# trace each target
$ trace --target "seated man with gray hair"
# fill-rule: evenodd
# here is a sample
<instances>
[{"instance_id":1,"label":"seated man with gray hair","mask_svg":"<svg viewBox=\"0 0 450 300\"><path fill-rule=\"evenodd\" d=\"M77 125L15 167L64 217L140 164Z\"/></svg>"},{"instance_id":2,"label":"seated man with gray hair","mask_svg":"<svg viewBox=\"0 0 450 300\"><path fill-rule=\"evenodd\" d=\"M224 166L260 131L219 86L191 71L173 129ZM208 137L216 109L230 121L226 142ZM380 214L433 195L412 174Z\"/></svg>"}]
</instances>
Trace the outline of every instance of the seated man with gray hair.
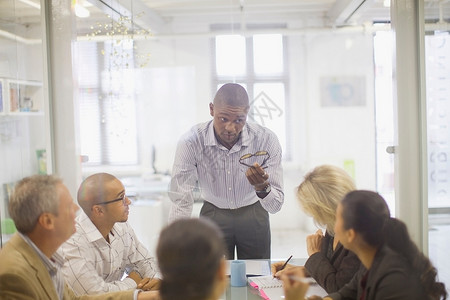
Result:
<instances>
[{"instance_id":1,"label":"seated man with gray hair","mask_svg":"<svg viewBox=\"0 0 450 300\"><path fill-rule=\"evenodd\" d=\"M6 244L0 252L0 299L131 299L143 300L148 299L159 299L158 291L145 292L138 290L130 290L92 296L77 297L65 282L61 271L63 259L56 251L75 231L75 218L78 207L74 202L67 188L58 177L48 175L35 175L23 179L17 184L9 201L9 212L18 231Z\"/></svg>"}]
</instances>

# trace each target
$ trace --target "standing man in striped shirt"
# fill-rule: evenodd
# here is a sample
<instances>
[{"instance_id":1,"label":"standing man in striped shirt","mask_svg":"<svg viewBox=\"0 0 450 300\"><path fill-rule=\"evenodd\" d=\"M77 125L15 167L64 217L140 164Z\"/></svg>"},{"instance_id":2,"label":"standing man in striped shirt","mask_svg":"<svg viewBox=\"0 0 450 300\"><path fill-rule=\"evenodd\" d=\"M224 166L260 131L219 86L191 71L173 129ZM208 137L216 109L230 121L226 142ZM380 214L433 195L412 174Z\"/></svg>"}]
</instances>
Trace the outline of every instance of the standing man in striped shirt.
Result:
<instances>
[{"instance_id":1,"label":"standing man in striped shirt","mask_svg":"<svg viewBox=\"0 0 450 300\"><path fill-rule=\"evenodd\" d=\"M246 122L250 106L247 92L242 86L232 83L224 84L217 92L213 102L209 104L210 112L213 120L195 126L182 136L178 144L173 167L169 193L172 203L168 221L191 216L194 200L193 191L198 188L204 201L199 217L208 217L216 222L223 232L227 246L228 259L234 259L235 247L238 259L270 259L271 238L268 212L275 213L281 209L284 201L281 160L282 156L281 146L275 134L270 130L258 124Z\"/></svg>"}]
</instances>

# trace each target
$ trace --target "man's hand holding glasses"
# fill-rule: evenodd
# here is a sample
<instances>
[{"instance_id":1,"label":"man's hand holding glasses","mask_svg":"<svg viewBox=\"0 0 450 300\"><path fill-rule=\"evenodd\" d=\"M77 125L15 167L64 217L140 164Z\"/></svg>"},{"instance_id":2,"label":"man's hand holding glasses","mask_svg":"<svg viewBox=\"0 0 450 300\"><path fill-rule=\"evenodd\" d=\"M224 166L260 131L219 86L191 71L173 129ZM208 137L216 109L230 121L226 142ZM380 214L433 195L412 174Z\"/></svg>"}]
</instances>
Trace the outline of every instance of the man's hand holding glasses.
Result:
<instances>
[{"instance_id":1,"label":"man's hand holding glasses","mask_svg":"<svg viewBox=\"0 0 450 300\"><path fill-rule=\"evenodd\" d=\"M264 198L269 193L271 189L270 184L268 181L269 175L264 169L268 167L264 165L270 157L269 153L266 151L259 151L253 154L249 153L244 155L238 161L243 165L249 167L246 172L246 176L251 185L255 188L256 193L259 198ZM261 164L258 163L258 158L262 158ZM253 164L250 164L252 158Z\"/></svg>"}]
</instances>

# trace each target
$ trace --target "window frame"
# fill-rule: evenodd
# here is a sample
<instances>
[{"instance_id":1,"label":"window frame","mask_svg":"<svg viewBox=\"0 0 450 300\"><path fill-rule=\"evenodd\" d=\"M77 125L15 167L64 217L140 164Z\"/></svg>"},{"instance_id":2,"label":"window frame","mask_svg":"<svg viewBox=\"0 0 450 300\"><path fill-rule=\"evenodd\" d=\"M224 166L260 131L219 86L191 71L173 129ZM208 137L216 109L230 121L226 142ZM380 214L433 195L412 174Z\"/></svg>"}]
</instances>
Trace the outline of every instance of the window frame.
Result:
<instances>
[{"instance_id":1,"label":"window frame","mask_svg":"<svg viewBox=\"0 0 450 300\"><path fill-rule=\"evenodd\" d=\"M246 55L246 74L243 76L225 76L217 74L216 63L216 43L215 37L211 39L212 59L211 68L212 76L212 96L217 92L217 87L225 83L234 82L245 84L249 99L255 99L254 90L254 85L261 83L281 83L284 85L285 100L285 123L286 149L283 149L283 161L292 161L292 146L291 137L292 131L290 126L291 122L290 96L289 91L290 90L289 77L288 38L282 34L283 58L283 71L278 75L257 75L254 70L253 51L253 36L259 34L264 34L264 30L259 33L255 29L254 34L245 35ZM220 24L215 24L210 29L216 32L216 36L224 34L231 34L227 30L231 26L234 32L235 27L240 28L240 25ZM247 29L254 29L284 28L287 26L282 24L270 25L271 24L255 25L247 24Z\"/></svg>"}]
</instances>

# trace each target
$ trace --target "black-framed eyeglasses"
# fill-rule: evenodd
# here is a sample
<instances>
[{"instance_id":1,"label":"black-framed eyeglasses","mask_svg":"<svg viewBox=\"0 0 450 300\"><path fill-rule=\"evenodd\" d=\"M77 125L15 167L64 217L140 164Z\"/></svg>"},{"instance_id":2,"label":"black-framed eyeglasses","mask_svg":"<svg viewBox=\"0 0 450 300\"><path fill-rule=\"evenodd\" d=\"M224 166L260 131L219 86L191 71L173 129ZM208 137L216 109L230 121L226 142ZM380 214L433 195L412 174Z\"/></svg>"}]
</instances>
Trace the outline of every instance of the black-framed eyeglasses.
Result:
<instances>
[{"instance_id":1,"label":"black-framed eyeglasses","mask_svg":"<svg viewBox=\"0 0 450 300\"><path fill-rule=\"evenodd\" d=\"M259 165L264 169L268 167L263 165L266 163L266 162L270 157L269 153L266 151L257 151L257 152L253 154L249 153L244 155L239 159L239 163L248 167L253 167L253 166L244 162L246 160L252 157L259 156L265 156L261 164Z\"/></svg>"},{"instance_id":2,"label":"black-framed eyeglasses","mask_svg":"<svg viewBox=\"0 0 450 300\"><path fill-rule=\"evenodd\" d=\"M125 207L126 203L126 199L127 197L125 193L124 195L119 198L103 202L97 203L95 204L98 205L104 205L120 201L124 202L122 203Z\"/></svg>"}]
</instances>

